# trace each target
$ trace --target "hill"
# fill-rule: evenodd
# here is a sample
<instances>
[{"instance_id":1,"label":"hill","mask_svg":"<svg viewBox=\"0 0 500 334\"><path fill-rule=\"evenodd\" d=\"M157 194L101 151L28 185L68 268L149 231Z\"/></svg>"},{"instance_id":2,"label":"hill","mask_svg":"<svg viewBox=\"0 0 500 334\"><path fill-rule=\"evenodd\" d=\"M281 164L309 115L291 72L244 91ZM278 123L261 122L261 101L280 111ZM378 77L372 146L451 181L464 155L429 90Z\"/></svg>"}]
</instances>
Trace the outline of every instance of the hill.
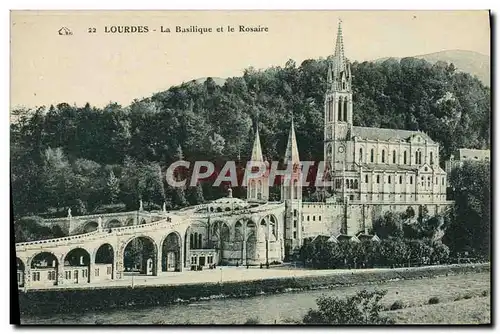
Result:
<instances>
[{"instance_id":1,"label":"hill","mask_svg":"<svg viewBox=\"0 0 500 334\"><path fill-rule=\"evenodd\" d=\"M460 71L465 72L477 77L484 84L489 87L490 85L490 57L486 55L477 52L464 50L447 50L428 54L412 56L410 57L423 59L433 64L439 61L449 63L453 63L456 68ZM374 60L378 63L387 60L389 57ZM390 57L390 58L399 60L401 58Z\"/></svg>"}]
</instances>

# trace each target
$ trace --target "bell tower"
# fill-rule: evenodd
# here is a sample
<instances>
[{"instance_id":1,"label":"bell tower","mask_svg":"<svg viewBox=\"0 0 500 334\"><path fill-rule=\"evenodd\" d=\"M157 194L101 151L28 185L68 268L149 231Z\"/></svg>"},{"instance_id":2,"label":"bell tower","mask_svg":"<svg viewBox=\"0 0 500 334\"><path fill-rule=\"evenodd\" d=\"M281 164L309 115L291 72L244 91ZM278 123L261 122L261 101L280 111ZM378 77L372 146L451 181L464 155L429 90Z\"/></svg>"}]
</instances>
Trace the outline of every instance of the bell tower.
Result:
<instances>
[{"instance_id":1,"label":"bell tower","mask_svg":"<svg viewBox=\"0 0 500 334\"><path fill-rule=\"evenodd\" d=\"M290 256L296 249L302 245L302 172L294 126L293 117L284 160L284 164L288 166L291 164L291 174L283 179L281 191L281 198L285 205L285 214L284 218L285 224L284 228L285 236L285 248L284 252L286 257Z\"/></svg>"},{"instance_id":2,"label":"bell tower","mask_svg":"<svg viewBox=\"0 0 500 334\"><path fill-rule=\"evenodd\" d=\"M352 81L351 70L349 61L345 58L342 28L342 21L339 20L335 49L333 57L328 61L327 80L327 88L325 96L324 109L324 157L327 168L331 171L340 171L348 167L353 161L351 149L349 143L352 130L353 105L352 96Z\"/></svg>"}]
</instances>

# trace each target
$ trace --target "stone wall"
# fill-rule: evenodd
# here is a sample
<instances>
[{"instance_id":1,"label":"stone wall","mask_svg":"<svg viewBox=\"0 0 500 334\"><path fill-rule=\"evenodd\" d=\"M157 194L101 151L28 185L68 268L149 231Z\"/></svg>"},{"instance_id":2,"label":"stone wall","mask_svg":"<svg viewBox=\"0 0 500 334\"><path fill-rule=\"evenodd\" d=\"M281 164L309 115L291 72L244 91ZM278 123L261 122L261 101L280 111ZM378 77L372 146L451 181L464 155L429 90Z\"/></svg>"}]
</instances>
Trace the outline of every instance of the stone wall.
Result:
<instances>
[{"instance_id":1,"label":"stone wall","mask_svg":"<svg viewBox=\"0 0 500 334\"><path fill-rule=\"evenodd\" d=\"M364 232L365 228L369 231L372 227L374 221L378 218L384 216L385 212L403 213L410 207L414 209L416 219L426 206L429 215L432 216L445 211L450 206L452 202L445 202L437 204L433 203L426 204L404 203L361 203L351 202L347 204L341 203L315 203L309 202L303 204L303 214L302 221L304 238L313 237L319 235L337 235L341 233L346 233L349 235L355 235L360 232Z\"/></svg>"}]
</instances>

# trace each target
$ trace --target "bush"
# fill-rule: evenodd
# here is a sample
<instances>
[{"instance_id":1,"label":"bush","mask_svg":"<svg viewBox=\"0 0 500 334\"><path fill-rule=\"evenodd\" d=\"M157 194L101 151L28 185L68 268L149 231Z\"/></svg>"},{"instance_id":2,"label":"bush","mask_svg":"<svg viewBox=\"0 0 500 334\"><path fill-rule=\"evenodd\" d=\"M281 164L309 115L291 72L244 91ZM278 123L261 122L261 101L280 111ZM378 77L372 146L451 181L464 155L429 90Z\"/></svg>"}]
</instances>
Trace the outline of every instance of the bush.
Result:
<instances>
[{"instance_id":1,"label":"bush","mask_svg":"<svg viewBox=\"0 0 500 334\"><path fill-rule=\"evenodd\" d=\"M244 324L247 325L252 325L259 324L259 319L257 318L248 318Z\"/></svg>"},{"instance_id":2,"label":"bush","mask_svg":"<svg viewBox=\"0 0 500 334\"><path fill-rule=\"evenodd\" d=\"M394 321L379 314L384 309L379 303L387 291L377 291L369 292L366 290L362 290L355 295L344 299L340 299L333 297L320 297L317 301L318 309L314 310L310 309L303 319L304 324L392 324Z\"/></svg>"},{"instance_id":3,"label":"bush","mask_svg":"<svg viewBox=\"0 0 500 334\"><path fill-rule=\"evenodd\" d=\"M390 310L396 310L404 308L404 305L402 301L400 300L395 301L390 307Z\"/></svg>"},{"instance_id":4,"label":"bush","mask_svg":"<svg viewBox=\"0 0 500 334\"><path fill-rule=\"evenodd\" d=\"M439 298L437 297L431 297L428 302L430 304L438 304L439 302Z\"/></svg>"},{"instance_id":5,"label":"bush","mask_svg":"<svg viewBox=\"0 0 500 334\"><path fill-rule=\"evenodd\" d=\"M482 291L481 295L484 297L488 296L489 292L488 290L483 290L485 291Z\"/></svg>"}]
</instances>

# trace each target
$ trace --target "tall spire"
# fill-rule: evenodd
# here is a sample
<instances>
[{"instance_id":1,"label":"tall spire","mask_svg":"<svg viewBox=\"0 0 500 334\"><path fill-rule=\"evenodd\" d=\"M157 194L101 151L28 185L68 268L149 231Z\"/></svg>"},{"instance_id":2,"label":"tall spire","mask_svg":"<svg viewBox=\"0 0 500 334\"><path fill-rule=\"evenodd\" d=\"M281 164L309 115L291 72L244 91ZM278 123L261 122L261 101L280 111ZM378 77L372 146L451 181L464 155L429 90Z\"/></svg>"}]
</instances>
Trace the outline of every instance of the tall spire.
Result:
<instances>
[{"instance_id":1,"label":"tall spire","mask_svg":"<svg viewBox=\"0 0 500 334\"><path fill-rule=\"evenodd\" d=\"M293 165L300 164L300 160L298 150L295 132L294 129L294 124L293 117L292 115L292 119L290 132L285 155L285 161L283 162L287 163L291 161Z\"/></svg>"},{"instance_id":2,"label":"tall spire","mask_svg":"<svg viewBox=\"0 0 500 334\"><path fill-rule=\"evenodd\" d=\"M338 29L336 43L334 56L334 60L335 64L338 69L342 69L345 63L344 48L342 30L342 21L343 20L339 19Z\"/></svg>"},{"instance_id":3,"label":"tall spire","mask_svg":"<svg viewBox=\"0 0 500 334\"><path fill-rule=\"evenodd\" d=\"M258 125L257 125L254 142L252 151L251 160L252 161L258 162L262 162L264 161L262 151L259 134Z\"/></svg>"}]
</instances>

